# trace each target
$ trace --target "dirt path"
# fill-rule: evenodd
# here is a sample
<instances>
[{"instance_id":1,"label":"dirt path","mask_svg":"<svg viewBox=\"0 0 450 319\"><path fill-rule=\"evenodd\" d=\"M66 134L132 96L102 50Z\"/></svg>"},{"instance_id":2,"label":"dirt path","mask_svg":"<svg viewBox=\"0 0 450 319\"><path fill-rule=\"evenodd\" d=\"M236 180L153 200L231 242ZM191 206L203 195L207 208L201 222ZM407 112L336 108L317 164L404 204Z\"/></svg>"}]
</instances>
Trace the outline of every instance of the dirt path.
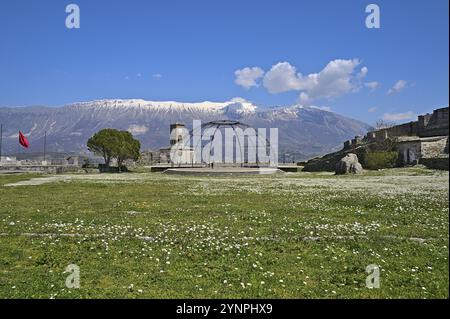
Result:
<instances>
[{"instance_id":1,"label":"dirt path","mask_svg":"<svg viewBox=\"0 0 450 319\"><path fill-rule=\"evenodd\" d=\"M8 187L27 186L35 186L54 182L63 181L67 179L69 177L65 176L52 176L48 177L45 177L33 178L29 180L22 181L8 184L5 184L4 187Z\"/></svg>"}]
</instances>

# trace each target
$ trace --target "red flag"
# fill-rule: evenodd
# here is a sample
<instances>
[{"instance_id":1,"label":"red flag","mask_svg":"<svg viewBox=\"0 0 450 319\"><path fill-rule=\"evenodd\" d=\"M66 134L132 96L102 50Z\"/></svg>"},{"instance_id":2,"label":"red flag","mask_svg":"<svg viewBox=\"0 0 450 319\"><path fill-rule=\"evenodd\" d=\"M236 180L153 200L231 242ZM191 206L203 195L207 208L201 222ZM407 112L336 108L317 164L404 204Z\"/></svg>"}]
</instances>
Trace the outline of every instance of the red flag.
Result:
<instances>
[{"instance_id":1,"label":"red flag","mask_svg":"<svg viewBox=\"0 0 450 319\"><path fill-rule=\"evenodd\" d=\"M29 143L27 139L22 133L23 132L19 131L19 142L24 148L28 148L29 147Z\"/></svg>"}]
</instances>

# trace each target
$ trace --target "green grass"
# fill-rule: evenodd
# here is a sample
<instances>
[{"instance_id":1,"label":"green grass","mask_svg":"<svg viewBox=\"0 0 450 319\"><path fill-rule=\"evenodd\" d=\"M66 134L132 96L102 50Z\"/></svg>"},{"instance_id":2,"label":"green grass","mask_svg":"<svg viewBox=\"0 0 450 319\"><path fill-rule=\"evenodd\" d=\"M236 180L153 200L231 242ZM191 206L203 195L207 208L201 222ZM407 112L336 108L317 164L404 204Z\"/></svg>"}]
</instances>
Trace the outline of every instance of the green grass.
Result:
<instances>
[{"instance_id":1,"label":"green grass","mask_svg":"<svg viewBox=\"0 0 450 319\"><path fill-rule=\"evenodd\" d=\"M35 176L0 176L0 298L242 298L448 298L449 268L448 172L412 168L373 171L361 176L334 176L329 174L295 173L277 176L227 177L177 177L154 173L103 175L71 175L71 179L34 186L6 187L2 185L28 179ZM80 266L81 289L66 289L64 270L70 263ZM367 289L365 267L376 263L381 269L381 289Z\"/></svg>"}]
</instances>

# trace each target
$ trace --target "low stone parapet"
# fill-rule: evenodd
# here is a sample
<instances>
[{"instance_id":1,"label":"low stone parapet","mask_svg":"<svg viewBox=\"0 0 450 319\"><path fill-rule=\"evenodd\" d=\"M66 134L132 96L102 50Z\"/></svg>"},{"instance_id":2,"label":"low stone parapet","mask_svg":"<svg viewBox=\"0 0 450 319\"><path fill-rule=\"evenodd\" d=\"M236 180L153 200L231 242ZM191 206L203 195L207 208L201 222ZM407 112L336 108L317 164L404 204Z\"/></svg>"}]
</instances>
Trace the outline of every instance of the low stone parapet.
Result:
<instances>
[{"instance_id":1,"label":"low stone parapet","mask_svg":"<svg viewBox=\"0 0 450 319\"><path fill-rule=\"evenodd\" d=\"M421 164L425 166L430 169L449 170L449 158L447 157L443 157L439 158L422 158L419 160L419 164Z\"/></svg>"}]
</instances>

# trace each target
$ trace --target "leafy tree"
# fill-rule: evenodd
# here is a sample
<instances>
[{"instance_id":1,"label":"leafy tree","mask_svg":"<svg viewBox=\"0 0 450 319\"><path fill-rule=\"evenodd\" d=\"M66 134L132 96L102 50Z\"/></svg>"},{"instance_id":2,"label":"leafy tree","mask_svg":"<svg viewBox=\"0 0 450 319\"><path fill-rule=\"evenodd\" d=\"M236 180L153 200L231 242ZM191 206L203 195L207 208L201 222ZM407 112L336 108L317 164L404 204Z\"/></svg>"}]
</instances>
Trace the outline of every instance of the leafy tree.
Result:
<instances>
[{"instance_id":1,"label":"leafy tree","mask_svg":"<svg viewBox=\"0 0 450 319\"><path fill-rule=\"evenodd\" d=\"M116 141L112 150L113 157L117 159L118 166L120 170L125 160L130 159L136 161L138 160L140 153L140 148L141 146L139 141L133 138L132 134L127 131L118 131L113 135Z\"/></svg>"},{"instance_id":2,"label":"leafy tree","mask_svg":"<svg viewBox=\"0 0 450 319\"><path fill-rule=\"evenodd\" d=\"M92 152L103 157L105 162L105 166L109 167L111 159L113 155L112 151L114 146L114 135L117 130L111 129L103 129L96 133L88 140L87 145L88 149Z\"/></svg>"},{"instance_id":3,"label":"leafy tree","mask_svg":"<svg viewBox=\"0 0 450 319\"><path fill-rule=\"evenodd\" d=\"M137 160L140 154L140 143L138 140L134 139L131 133L127 131L121 131L114 129L103 129L95 134L88 140L87 145L89 150L103 157L104 158L106 167L109 167L112 158L116 158L118 165L120 171L124 161L128 159Z\"/></svg>"}]
</instances>

